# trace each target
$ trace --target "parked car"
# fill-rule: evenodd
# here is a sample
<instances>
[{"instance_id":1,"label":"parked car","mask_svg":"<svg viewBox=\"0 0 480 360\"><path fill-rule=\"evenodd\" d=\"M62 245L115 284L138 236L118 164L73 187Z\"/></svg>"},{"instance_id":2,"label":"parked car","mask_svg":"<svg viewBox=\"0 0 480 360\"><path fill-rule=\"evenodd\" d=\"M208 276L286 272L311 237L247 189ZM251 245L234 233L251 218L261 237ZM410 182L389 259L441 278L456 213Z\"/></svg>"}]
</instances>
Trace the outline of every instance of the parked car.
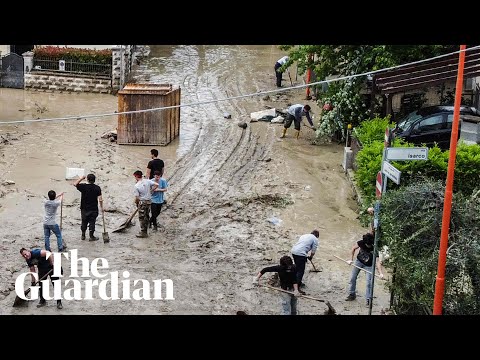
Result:
<instances>
[{"instance_id":1,"label":"parked car","mask_svg":"<svg viewBox=\"0 0 480 360\"><path fill-rule=\"evenodd\" d=\"M430 106L412 112L402 119L399 120L393 132L396 138L404 138L404 140L419 146L425 145L429 147L433 147L435 143L444 150L449 148L452 129L454 106ZM462 106L460 109L460 121L458 131L458 137L460 137L461 125L464 120L476 122L480 121L480 112L473 107Z\"/></svg>"}]
</instances>

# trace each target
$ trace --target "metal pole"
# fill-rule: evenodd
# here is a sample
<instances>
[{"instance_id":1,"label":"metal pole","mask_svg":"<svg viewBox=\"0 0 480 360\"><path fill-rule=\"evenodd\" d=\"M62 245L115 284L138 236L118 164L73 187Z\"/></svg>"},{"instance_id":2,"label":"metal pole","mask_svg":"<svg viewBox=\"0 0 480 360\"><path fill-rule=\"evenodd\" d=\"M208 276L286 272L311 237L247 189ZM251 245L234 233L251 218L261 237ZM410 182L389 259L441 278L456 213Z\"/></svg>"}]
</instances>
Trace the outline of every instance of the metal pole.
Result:
<instances>
[{"instance_id":1,"label":"metal pole","mask_svg":"<svg viewBox=\"0 0 480 360\"><path fill-rule=\"evenodd\" d=\"M371 291L371 299L369 305L369 315L371 315L372 311L373 302L374 286L375 281L376 257L378 242L380 239L379 212L380 214L380 200L376 200L374 214L375 218L374 222L375 230L374 247L373 251L372 268Z\"/></svg>"},{"instance_id":2,"label":"metal pole","mask_svg":"<svg viewBox=\"0 0 480 360\"><path fill-rule=\"evenodd\" d=\"M310 65L307 70L307 74L306 83L308 84L310 83L311 75L311 70ZM306 89L306 99L309 100L310 96L310 89L308 86ZM309 57L310 62L313 58L313 54L310 54Z\"/></svg>"},{"instance_id":3,"label":"metal pole","mask_svg":"<svg viewBox=\"0 0 480 360\"><path fill-rule=\"evenodd\" d=\"M437 275L436 279L434 300L433 315L442 315L442 308L445 285L446 252L448 247L448 240L449 228L451 217L452 194L456 156L457 139L458 135L459 114L463 84L463 77L466 45L461 45L460 48L458 69L454 108L454 115L450 143L450 149L444 203L440 244Z\"/></svg>"},{"instance_id":4,"label":"metal pole","mask_svg":"<svg viewBox=\"0 0 480 360\"><path fill-rule=\"evenodd\" d=\"M380 239L380 217L379 219L380 211L380 207L381 203L380 199L386 191L387 178L382 170L382 192L380 196L381 197L377 197L374 210L374 225L375 233L373 255L372 268L371 291L371 300L369 306L369 316L372 312L373 301L374 287L374 283L376 264L376 255L377 251L378 243ZM384 147L382 154L382 158L381 162L383 171L383 164L385 160L386 156L386 148L390 146L392 135L391 131L388 131L388 137L385 138Z\"/></svg>"}]
</instances>

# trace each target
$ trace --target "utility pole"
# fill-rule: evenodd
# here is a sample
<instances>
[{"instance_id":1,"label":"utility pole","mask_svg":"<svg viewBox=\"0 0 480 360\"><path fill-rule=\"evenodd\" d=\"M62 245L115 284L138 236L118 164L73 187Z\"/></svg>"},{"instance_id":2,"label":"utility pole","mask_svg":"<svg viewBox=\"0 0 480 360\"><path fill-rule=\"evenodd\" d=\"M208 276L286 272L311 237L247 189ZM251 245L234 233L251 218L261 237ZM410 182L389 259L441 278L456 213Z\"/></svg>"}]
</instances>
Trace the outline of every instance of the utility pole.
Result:
<instances>
[{"instance_id":1,"label":"utility pole","mask_svg":"<svg viewBox=\"0 0 480 360\"><path fill-rule=\"evenodd\" d=\"M463 84L463 77L466 45L461 45L460 48L454 107L454 114L451 134L449 156L445 194L444 197L444 203L440 244L438 263L437 277L436 277L433 315L442 315L443 299L445 287L445 277L446 253L448 246L448 239L451 216L451 210L455 163L456 159L456 152L458 132L459 116Z\"/></svg>"}]
</instances>

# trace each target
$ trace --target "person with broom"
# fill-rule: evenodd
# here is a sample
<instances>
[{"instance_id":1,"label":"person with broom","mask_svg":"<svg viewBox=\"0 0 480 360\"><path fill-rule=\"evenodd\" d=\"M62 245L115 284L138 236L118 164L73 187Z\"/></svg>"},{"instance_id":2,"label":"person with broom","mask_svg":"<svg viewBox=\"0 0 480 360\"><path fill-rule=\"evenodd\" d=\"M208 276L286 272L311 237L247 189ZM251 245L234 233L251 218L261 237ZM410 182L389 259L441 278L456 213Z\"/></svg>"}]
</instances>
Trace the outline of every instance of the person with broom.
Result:
<instances>
[{"instance_id":1,"label":"person with broom","mask_svg":"<svg viewBox=\"0 0 480 360\"><path fill-rule=\"evenodd\" d=\"M51 282L60 278L52 276L54 263L53 254L45 250L39 249L34 249L30 250L22 247L20 251L21 256L26 260L27 265L32 273L36 273L35 264L38 270L38 276L39 280L48 274L47 278L50 277ZM39 281L40 286L40 290L39 294L40 300L36 307L42 307L46 305L46 301L43 296L43 286L42 281ZM62 309L63 306L60 298L57 302L57 309ZM31 275L32 282L32 286L36 286L35 277ZM63 268L61 268L61 273L63 276ZM47 254L50 254L49 258L47 260Z\"/></svg>"},{"instance_id":2,"label":"person with broom","mask_svg":"<svg viewBox=\"0 0 480 360\"><path fill-rule=\"evenodd\" d=\"M61 252L65 250L66 246L63 244L61 230L59 226L56 221L56 215L58 207L61 206L61 200L57 200L62 197L63 197L64 193L63 192L57 196L55 190L50 190L47 195L48 195L48 200L44 200L44 206L45 212L43 226L44 231L45 249L51 253L50 240L50 236L52 232L56 235L58 251Z\"/></svg>"}]
</instances>

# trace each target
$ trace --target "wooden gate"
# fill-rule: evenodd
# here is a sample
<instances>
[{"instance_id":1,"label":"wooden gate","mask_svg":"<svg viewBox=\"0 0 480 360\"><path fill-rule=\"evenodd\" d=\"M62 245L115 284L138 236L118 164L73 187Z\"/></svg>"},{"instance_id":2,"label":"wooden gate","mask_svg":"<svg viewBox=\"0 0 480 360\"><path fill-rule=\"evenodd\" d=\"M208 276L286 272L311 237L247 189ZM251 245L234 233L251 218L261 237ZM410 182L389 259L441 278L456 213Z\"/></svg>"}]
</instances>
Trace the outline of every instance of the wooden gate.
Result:
<instances>
[{"instance_id":1,"label":"wooden gate","mask_svg":"<svg viewBox=\"0 0 480 360\"><path fill-rule=\"evenodd\" d=\"M166 146L179 135L180 121L180 107L169 109L118 115L117 144L143 145L159 145ZM127 84L122 90L118 92L118 112L124 112L180 105L180 87L174 87L170 84Z\"/></svg>"}]
</instances>

